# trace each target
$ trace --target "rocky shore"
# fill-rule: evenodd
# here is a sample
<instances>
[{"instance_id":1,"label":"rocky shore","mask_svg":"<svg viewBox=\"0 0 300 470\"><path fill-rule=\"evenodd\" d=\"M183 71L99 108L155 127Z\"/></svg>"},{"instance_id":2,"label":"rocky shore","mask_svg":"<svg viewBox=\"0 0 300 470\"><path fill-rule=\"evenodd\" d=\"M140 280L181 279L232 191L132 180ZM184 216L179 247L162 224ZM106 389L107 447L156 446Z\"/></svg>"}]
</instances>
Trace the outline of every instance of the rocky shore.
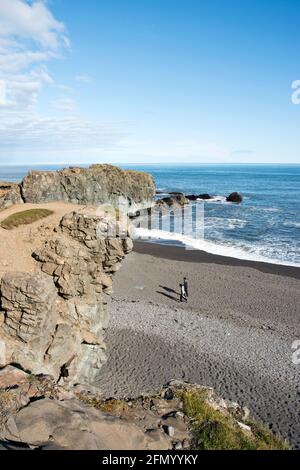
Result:
<instances>
[{"instance_id":1,"label":"rocky shore","mask_svg":"<svg viewBox=\"0 0 300 470\"><path fill-rule=\"evenodd\" d=\"M0 221L21 211L39 209L47 210L48 217L9 229L0 228L0 440L0 449L19 447L44 449L151 449L232 448L270 449L288 447L285 442L249 419L248 405L254 408L254 416L265 421L297 447L297 429L291 420L276 421L276 416L283 416L282 409L274 406L274 398L284 398L282 386L268 393L269 408L265 402L261 379L253 380L260 391L258 396L249 392L244 382L247 363L224 363L221 369L209 349L214 332L224 328L233 339L246 331L236 329L236 323L247 321L247 328L264 329L264 340L272 340L271 345L286 348L285 339L290 339L290 330L279 333L281 323L292 329L294 324L293 306L296 301L297 286L281 282L291 301L283 318L275 299L281 288L270 293L269 279L261 279L260 289L268 293L262 300L277 308L275 321L268 309L262 323L234 299L236 285L228 280L251 278L252 273L230 273L229 279L211 265L197 281L200 286L211 282L211 268L216 289L206 286L206 296L195 297L187 312L178 307L175 279L187 274L193 280L199 275L196 264L187 267L186 260L167 262L162 253L157 257L134 253L127 215L113 208L122 197L133 213L146 208L187 204L189 199L177 194L155 204L155 187L151 176L141 173L124 171L108 165L98 165L85 169L72 168L56 172L31 172L20 185L0 183ZM234 356L239 347L235 342L230 347L221 341L219 354ZM277 370L264 358L271 384L277 381ZM207 425L212 426L209 436L214 436L215 429L225 438L221 443L206 435ZM288 384L294 386L289 369L278 357ZM248 286L243 291L243 298L253 306L252 290ZM265 353L258 334L249 345ZM200 323L206 333L206 351L200 349L204 339L199 334ZM294 392L287 403L288 414L294 413ZM222 288L231 293L231 300L221 299ZM222 325L203 319L202 315L222 320ZM117 280L115 297L110 300L113 290L113 279ZM181 380L165 386L174 377ZM216 374L222 378L219 382L212 380ZM240 361L244 356L239 352L235 360ZM254 370L263 375L264 371L255 366ZM170 276L175 280L171 286L167 281ZM243 394L236 393L236 386L240 386ZM219 299L223 308L219 319ZM125 269L116 275L122 263ZM242 407L236 403L236 398L241 399ZM237 299L241 298L240 287L237 292ZM196 291L196 285L192 284L191 292ZM264 406L267 414L259 412Z\"/></svg>"},{"instance_id":2,"label":"rocky shore","mask_svg":"<svg viewBox=\"0 0 300 470\"><path fill-rule=\"evenodd\" d=\"M199 194L186 194L174 192L167 193L169 195L157 200L157 204L161 206L162 205L172 206L173 205L178 205L183 206L189 204L190 202L201 201L208 201L214 199L214 197L207 193ZM243 201L243 197L240 193L236 192L232 192L232 193L225 197L227 202L235 203L239 204ZM157 196L160 196L160 193L157 193Z\"/></svg>"}]
</instances>

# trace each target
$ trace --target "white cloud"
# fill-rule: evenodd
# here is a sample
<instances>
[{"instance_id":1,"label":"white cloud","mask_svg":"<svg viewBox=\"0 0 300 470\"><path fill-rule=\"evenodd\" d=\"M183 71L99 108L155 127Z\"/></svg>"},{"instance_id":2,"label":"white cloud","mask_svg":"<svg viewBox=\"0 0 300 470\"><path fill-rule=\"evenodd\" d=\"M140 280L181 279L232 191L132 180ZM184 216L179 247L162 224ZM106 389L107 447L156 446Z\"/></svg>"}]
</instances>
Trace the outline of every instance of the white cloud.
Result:
<instances>
[{"instance_id":1,"label":"white cloud","mask_svg":"<svg viewBox=\"0 0 300 470\"><path fill-rule=\"evenodd\" d=\"M76 81L89 84L90 83L92 82L92 78L88 75L87 74L83 74L81 75L77 75L75 78Z\"/></svg>"},{"instance_id":2,"label":"white cloud","mask_svg":"<svg viewBox=\"0 0 300 470\"><path fill-rule=\"evenodd\" d=\"M8 148L14 152L19 151L29 152L64 151L84 150L88 151L93 147L100 149L114 148L118 147L122 135L121 131L114 126L106 123L95 123L84 121L79 118L69 117L55 118L42 118L38 115L33 113L30 115L20 115L15 119L8 120L4 129L0 119L0 160L6 156Z\"/></svg>"},{"instance_id":3,"label":"white cloud","mask_svg":"<svg viewBox=\"0 0 300 470\"><path fill-rule=\"evenodd\" d=\"M73 92L73 88L69 86L63 84L55 83L54 82L53 87L56 89L60 91L60 92L69 93Z\"/></svg>"},{"instance_id":4,"label":"white cloud","mask_svg":"<svg viewBox=\"0 0 300 470\"><path fill-rule=\"evenodd\" d=\"M16 114L20 113L20 114L33 108L38 101L39 94L44 85L52 83L53 79L49 75L43 67L39 69L35 69L27 74L20 73L11 75L8 80L0 80L5 84L6 96L6 101L5 103L8 109ZM2 125L5 125L5 121L2 120Z\"/></svg>"},{"instance_id":5,"label":"white cloud","mask_svg":"<svg viewBox=\"0 0 300 470\"><path fill-rule=\"evenodd\" d=\"M53 82L44 64L59 55L59 48L66 44L65 25L55 19L44 1L38 0L29 2L25 0L0 0L0 80L6 83L6 91L7 105L15 111L23 112L26 108L35 104L42 86Z\"/></svg>"},{"instance_id":6,"label":"white cloud","mask_svg":"<svg viewBox=\"0 0 300 470\"><path fill-rule=\"evenodd\" d=\"M135 140L120 130L119 126L100 122L93 122L80 118L75 96L67 97L68 93L75 91L70 88L58 83L49 75L46 64L60 55L69 43L65 25L54 17L46 3L41 0L0 0L0 162L8 162L9 158L27 158L30 162L34 161L43 162L48 154L57 160L61 158L63 162L66 156L74 161L86 159L96 161L108 156L112 160L119 160L121 155L127 160L132 159L136 161L160 161L173 159L178 161L184 157L189 161L202 159L223 159L231 152L214 143L204 143L198 140L181 141L169 138ZM36 111L41 90L51 84L52 93L58 92L57 100L52 97L49 104L50 116L42 116ZM81 73L74 78L79 83L92 83L90 75ZM78 116L73 116L75 110Z\"/></svg>"},{"instance_id":7,"label":"white cloud","mask_svg":"<svg viewBox=\"0 0 300 470\"><path fill-rule=\"evenodd\" d=\"M11 159L16 160L21 156L26 157L32 161L43 161L46 155L62 155L93 152L95 148L99 152L118 148L122 135L118 127L103 123L85 121L79 117L70 116L78 106L75 100L65 96L61 96L51 104L53 108L68 115L46 117L39 114L36 107L42 88L50 84L52 89L65 94L73 89L55 82L48 72L46 66L47 62L58 57L61 52L69 43L66 33L66 29L63 23L55 19L44 1L38 0L33 1L19 0L0 0L0 158L0 162L7 162ZM82 82L89 83L92 79L87 75L78 75L76 79Z\"/></svg>"},{"instance_id":8,"label":"white cloud","mask_svg":"<svg viewBox=\"0 0 300 470\"><path fill-rule=\"evenodd\" d=\"M21 70L28 69L28 67L34 64L44 62L49 60L49 54L46 52L35 51L35 52L27 50L29 51L24 51L20 52L18 51L12 52L8 52L0 55L0 68L1 74L8 73L13 73L17 72Z\"/></svg>"},{"instance_id":9,"label":"white cloud","mask_svg":"<svg viewBox=\"0 0 300 470\"><path fill-rule=\"evenodd\" d=\"M6 82L4 80L0 80L0 106L2 105L6 105Z\"/></svg>"},{"instance_id":10,"label":"white cloud","mask_svg":"<svg viewBox=\"0 0 300 470\"><path fill-rule=\"evenodd\" d=\"M44 48L56 49L62 44L67 44L68 40L65 34L66 29L64 24L56 20L44 2L45 1L37 0L29 3L24 0L0 0L0 35L3 37L13 37L15 36L37 41Z\"/></svg>"},{"instance_id":11,"label":"white cloud","mask_svg":"<svg viewBox=\"0 0 300 470\"><path fill-rule=\"evenodd\" d=\"M70 98L63 98L54 102L54 108L60 111L67 112L71 112L77 109L77 105L76 101Z\"/></svg>"}]
</instances>

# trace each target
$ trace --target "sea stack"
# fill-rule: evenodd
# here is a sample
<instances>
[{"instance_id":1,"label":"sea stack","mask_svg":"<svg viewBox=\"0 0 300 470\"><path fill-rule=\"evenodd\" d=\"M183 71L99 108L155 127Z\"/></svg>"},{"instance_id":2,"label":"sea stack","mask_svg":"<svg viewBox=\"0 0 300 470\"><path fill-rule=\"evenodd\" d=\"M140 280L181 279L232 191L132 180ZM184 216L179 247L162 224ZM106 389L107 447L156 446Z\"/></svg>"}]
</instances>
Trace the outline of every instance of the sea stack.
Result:
<instances>
[{"instance_id":1,"label":"sea stack","mask_svg":"<svg viewBox=\"0 0 300 470\"><path fill-rule=\"evenodd\" d=\"M241 203L243 199L241 194L237 192L234 192L232 193L226 198L227 202L240 203Z\"/></svg>"}]
</instances>

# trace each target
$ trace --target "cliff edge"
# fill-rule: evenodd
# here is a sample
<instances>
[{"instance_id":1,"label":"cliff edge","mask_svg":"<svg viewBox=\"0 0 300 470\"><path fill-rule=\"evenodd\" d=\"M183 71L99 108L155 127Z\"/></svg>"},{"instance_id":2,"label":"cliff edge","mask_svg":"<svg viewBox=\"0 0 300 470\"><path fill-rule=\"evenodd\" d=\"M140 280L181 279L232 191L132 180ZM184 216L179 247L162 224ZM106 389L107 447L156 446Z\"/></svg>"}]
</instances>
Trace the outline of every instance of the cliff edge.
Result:
<instances>
[{"instance_id":1,"label":"cliff edge","mask_svg":"<svg viewBox=\"0 0 300 470\"><path fill-rule=\"evenodd\" d=\"M132 242L127 233L121 232L118 221L111 215L87 208L65 214L58 227L54 227L52 233L40 248L31 254L41 268L34 272L8 272L2 276L0 287L0 367L13 363L30 373L50 375L58 382L79 383L92 383L95 377L105 360L105 345L102 334L108 323L105 297L112 292L112 275L118 268L121 261L132 248Z\"/></svg>"}]
</instances>

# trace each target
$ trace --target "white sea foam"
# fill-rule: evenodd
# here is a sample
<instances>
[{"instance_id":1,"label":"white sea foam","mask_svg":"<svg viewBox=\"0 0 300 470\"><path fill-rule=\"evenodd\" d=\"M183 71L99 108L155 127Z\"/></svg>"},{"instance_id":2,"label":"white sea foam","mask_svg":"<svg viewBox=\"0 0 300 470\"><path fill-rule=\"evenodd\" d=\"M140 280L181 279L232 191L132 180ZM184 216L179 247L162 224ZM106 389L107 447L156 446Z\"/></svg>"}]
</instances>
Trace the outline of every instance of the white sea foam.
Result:
<instances>
[{"instance_id":1,"label":"white sea foam","mask_svg":"<svg viewBox=\"0 0 300 470\"><path fill-rule=\"evenodd\" d=\"M244 228L246 226L247 222L246 220L238 219L228 219L228 225L229 229L234 230L236 228Z\"/></svg>"},{"instance_id":2,"label":"white sea foam","mask_svg":"<svg viewBox=\"0 0 300 470\"><path fill-rule=\"evenodd\" d=\"M273 207L262 207L258 205L257 206L253 205L250 205L252 206L248 206L247 209L248 210L252 212L269 213L278 213L283 211L279 208Z\"/></svg>"},{"instance_id":3,"label":"white sea foam","mask_svg":"<svg viewBox=\"0 0 300 470\"><path fill-rule=\"evenodd\" d=\"M262 208L258 207L255 209L260 210L262 210L264 212L279 212L282 210L278 208Z\"/></svg>"},{"instance_id":4,"label":"white sea foam","mask_svg":"<svg viewBox=\"0 0 300 470\"><path fill-rule=\"evenodd\" d=\"M282 224L287 227L300 228L300 222L287 221Z\"/></svg>"},{"instance_id":5,"label":"white sea foam","mask_svg":"<svg viewBox=\"0 0 300 470\"><path fill-rule=\"evenodd\" d=\"M210 198L212 199L205 199L207 200L199 199L198 197L197 201L201 202L210 203L216 203L216 202L232 204L227 202L226 197L222 196L214 196Z\"/></svg>"},{"instance_id":6,"label":"white sea foam","mask_svg":"<svg viewBox=\"0 0 300 470\"><path fill-rule=\"evenodd\" d=\"M222 228L225 229L233 230L237 228L243 228L246 226L247 222L246 220L235 218L213 217L205 217L205 227L206 227L210 229L216 227L218 229Z\"/></svg>"},{"instance_id":7,"label":"white sea foam","mask_svg":"<svg viewBox=\"0 0 300 470\"><path fill-rule=\"evenodd\" d=\"M185 245L186 249L192 249L201 250L212 254L234 258L244 260L255 261L290 266L300 267L300 263L295 263L288 261L275 259L261 254L262 251L266 251L268 247L259 246L251 247L247 247L231 246L219 243L217 243L204 239L195 239L185 235L159 230L150 230L143 228L135 228L133 235L135 239L145 239L162 240L180 242Z\"/></svg>"}]
</instances>

